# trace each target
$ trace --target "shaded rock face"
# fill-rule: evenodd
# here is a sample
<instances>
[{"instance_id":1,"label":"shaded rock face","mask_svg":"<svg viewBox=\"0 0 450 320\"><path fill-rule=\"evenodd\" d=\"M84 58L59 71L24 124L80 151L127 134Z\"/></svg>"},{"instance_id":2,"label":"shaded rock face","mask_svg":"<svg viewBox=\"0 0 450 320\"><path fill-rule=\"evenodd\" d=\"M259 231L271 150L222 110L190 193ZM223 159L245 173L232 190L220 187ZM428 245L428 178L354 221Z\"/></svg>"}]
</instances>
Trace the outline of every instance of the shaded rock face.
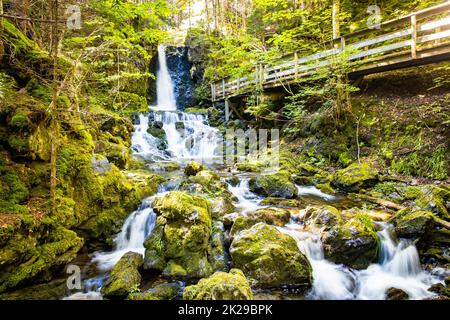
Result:
<instances>
[{"instance_id":1,"label":"shaded rock face","mask_svg":"<svg viewBox=\"0 0 450 320\"><path fill-rule=\"evenodd\" d=\"M273 288L288 285L293 288L306 289L311 286L312 276L312 270L308 260L300 251L295 240L289 236L283 234L275 227L262 223L258 223L249 229L241 231L234 239L230 248L230 252L234 265L242 270L254 286L265 288Z\"/></svg>"},{"instance_id":2,"label":"shaded rock face","mask_svg":"<svg viewBox=\"0 0 450 320\"><path fill-rule=\"evenodd\" d=\"M194 84L191 75L192 64L189 60L188 53L188 47L167 47L166 51L167 63L170 75L174 86L175 96L177 103L177 109L183 110L190 106L194 100Z\"/></svg>"},{"instance_id":3,"label":"shaded rock face","mask_svg":"<svg viewBox=\"0 0 450 320\"><path fill-rule=\"evenodd\" d=\"M183 299L186 300L251 300L253 296L250 286L242 271L238 269L232 269L229 273L221 272L217 272L208 278L202 279L195 285L186 287L183 294Z\"/></svg>"},{"instance_id":4,"label":"shaded rock face","mask_svg":"<svg viewBox=\"0 0 450 320\"><path fill-rule=\"evenodd\" d=\"M112 270L109 278L101 289L102 294L106 297L111 298L118 298L125 297L140 285L141 280L141 276L138 269L143 265L143 259L140 254L132 252L128 252L119 260Z\"/></svg>"}]
</instances>

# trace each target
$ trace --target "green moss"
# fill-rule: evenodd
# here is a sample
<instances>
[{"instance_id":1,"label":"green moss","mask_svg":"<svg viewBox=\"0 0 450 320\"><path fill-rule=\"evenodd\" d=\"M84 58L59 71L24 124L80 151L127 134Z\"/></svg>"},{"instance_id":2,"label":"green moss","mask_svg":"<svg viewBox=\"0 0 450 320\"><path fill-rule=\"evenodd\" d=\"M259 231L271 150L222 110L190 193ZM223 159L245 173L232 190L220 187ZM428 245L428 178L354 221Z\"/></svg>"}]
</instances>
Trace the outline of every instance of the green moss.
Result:
<instances>
[{"instance_id":1,"label":"green moss","mask_svg":"<svg viewBox=\"0 0 450 320\"><path fill-rule=\"evenodd\" d=\"M40 246L35 247L36 243L27 241L23 243L27 246L27 249L14 247L13 252L22 252L22 256L26 260L6 274L2 274L0 284L0 293L9 288L12 288L26 281L33 279L39 278L43 280L50 278L49 269L60 268L73 259L81 248L83 244L83 240L77 236L75 232L62 228L57 228L49 234L48 242Z\"/></svg>"},{"instance_id":2,"label":"green moss","mask_svg":"<svg viewBox=\"0 0 450 320\"><path fill-rule=\"evenodd\" d=\"M222 272L218 272L206 279L202 279L195 285L186 287L183 293L183 299L186 300L250 300L253 298L253 294L249 284L242 271L237 269L233 269L228 273Z\"/></svg>"},{"instance_id":3,"label":"green moss","mask_svg":"<svg viewBox=\"0 0 450 320\"><path fill-rule=\"evenodd\" d=\"M234 238L230 248L230 253L235 266L243 270L243 271L253 284L260 287L276 287L286 285L305 289L311 286L311 267L307 259L300 251L295 240L290 236L283 234L274 227L262 223L258 223L249 229L241 232Z\"/></svg>"},{"instance_id":4,"label":"green moss","mask_svg":"<svg viewBox=\"0 0 450 320\"><path fill-rule=\"evenodd\" d=\"M373 185L378 179L378 171L367 163L358 164L356 163L351 165L345 169L337 171L333 176L332 185L338 188L348 191L355 191Z\"/></svg>"},{"instance_id":5,"label":"green moss","mask_svg":"<svg viewBox=\"0 0 450 320\"><path fill-rule=\"evenodd\" d=\"M141 276L138 270L143 265L143 260L140 254L132 252L125 253L111 271L109 278L102 287L101 291L103 295L110 298L117 297L125 297L139 288L141 280Z\"/></svg>"},{"instance_id":6,"label":"green moss","mask_svg":"<svg viewBox=\"0 0 450 320\"><path fill-rule=\"evenodd\" d=\"M342 152L339 156L338 162L344 167L346 167L352 163L353 161L353 160L348 151Z\"/></svg>"},{"instance_id":7,"label":"green moss","mask_svg":"<svg viewBox=\"0 0 450 320\"><path fill-rule=\"evenodd\" d=\"M167 276L174 278L200 278L209 275L212 270L208 260L208 252L210 252L210 240L212 229L211 210L208 200L199 197L190 195L184 192L177 192L173 191L161 197L155 199L153 206L154 210L158 215L156 229L155 228L156 235L151 235L144 244L146 248L145 265L146 269L164 269L163 273Z\"/></svg>"},{"instance_id":8,"label":"green moss","mask_svg":"<svg viewBox=\"0 0 450 320\"><path fill-rule=\"evenodd\" d=\"M295 185L291 180L290 175L287 171L279 171L278 173L270 175L265 175L250 179L249 186L251 191L263 196L270 197L275 197L284 198L288 199L295 198L297 194L297 189Z\"/></svg>"}]
</instances>

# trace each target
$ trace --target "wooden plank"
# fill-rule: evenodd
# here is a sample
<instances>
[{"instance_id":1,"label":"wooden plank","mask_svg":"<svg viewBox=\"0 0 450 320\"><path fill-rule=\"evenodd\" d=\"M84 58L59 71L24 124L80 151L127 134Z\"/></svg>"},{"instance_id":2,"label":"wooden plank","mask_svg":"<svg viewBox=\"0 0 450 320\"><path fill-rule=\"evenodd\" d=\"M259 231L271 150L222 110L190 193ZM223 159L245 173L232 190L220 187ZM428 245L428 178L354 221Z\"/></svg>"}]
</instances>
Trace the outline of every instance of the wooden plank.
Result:
<instances>
[{"instance_id":1,"label":"wooden plank","mask_svg":"<svg viewBox=\"0 0 450 320\"><path fill-rule=\"evenodd\" d=\"M416 15L412 15L411 18L411 55L412 59L416 59L417 55L416 53L417 41L417 17Z\"/></svg>"},{"instance_id":2,"label":"wooden plank","mask_svg":"<svg viewBox=\"0 0 450 320\"><path fill-rule=\"evenodd\" d=\"M376 48L350 55L348 58L349 61L364 57L369 56L376 54L383 53L398 49L412 45L411 44L411 40L406 40L404 41L388 45L382 46Z\"/></svg>"}]
</instances>

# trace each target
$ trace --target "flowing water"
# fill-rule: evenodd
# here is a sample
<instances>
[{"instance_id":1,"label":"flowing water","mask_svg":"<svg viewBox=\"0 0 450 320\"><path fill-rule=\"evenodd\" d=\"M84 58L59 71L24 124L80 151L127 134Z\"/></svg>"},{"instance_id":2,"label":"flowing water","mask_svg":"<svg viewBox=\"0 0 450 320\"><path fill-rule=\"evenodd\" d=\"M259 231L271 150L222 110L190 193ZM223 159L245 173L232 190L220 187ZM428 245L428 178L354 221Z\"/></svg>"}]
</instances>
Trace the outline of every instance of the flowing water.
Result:
<instances>
[{"instance_id":1,"label":"flowing water","mask_svg":"<svg viewBox=\"0 0 450 320\"><path fill-rule=\"evenodd\" d=\"M417 250L414 244L402 239L397 240L390 224L380 223L378 235L381 245L379 262L371 265L366 270L355 270L326 260L320 238L320 234L304 230L302 225L292 221L287 225L277 229L295 239L299 248L309 260L313 271L313 289L304 297L310 299L385 299L385 293L388 288L395 287L408 293L411 299L422 299L434 295L426 289L440 280L422 270ZM157 86L157 107L151 107L151 112L139 116L132 139L132 153L151 162L172 161L184 163L186 159L194 159L200 162L214 158L220 145L218 130L209 126L205 115L177 112L172 82L168 71L164 46L159 47L159 64ZM84 281L84 293L77 293L65 299L101 299L100 289L107 277L107 273L126 252L131 251L144 254L144 242L155 226L156 216L152 208L153 199L177 188L177 183L169 182L161 187L156 195L143 201L139 209L131 214L114 240L114 249L109 252L97 252L92 255L92 263L96 264L100 275ZM236 211L241 215L265 207L261 205L262 198L249 191L249 178L243 175L237 184L228 184L229 191L234 195ZM303 199L319 200L325 203L340 201L335 196L327 194L312 186L298 186L298 193ZM161 122L167 141L165 151L157 147L160 140L147 132L151 121Z\"/></svg>"}]
</instances>

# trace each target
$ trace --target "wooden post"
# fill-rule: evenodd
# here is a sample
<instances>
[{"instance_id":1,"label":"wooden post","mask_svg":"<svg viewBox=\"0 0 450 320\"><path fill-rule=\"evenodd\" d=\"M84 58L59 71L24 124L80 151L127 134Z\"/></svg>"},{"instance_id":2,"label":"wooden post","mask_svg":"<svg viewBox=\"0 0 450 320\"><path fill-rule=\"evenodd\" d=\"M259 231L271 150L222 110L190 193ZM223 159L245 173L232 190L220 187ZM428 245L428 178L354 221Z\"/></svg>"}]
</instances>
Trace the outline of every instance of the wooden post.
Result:
<instances>
[{"instance_id":1,"label":"wooden post","mask_svg":"<svg viewBox=\"0 0 450 320\"><path fill-rule=\"evenodd\" d=\"M342 36L340 39L340 47L342 53L345 49L346 42L345 41L345 37Z\"/></svg>"},{"instance_id":2,"label":"wooden post","mask_svg":"<svg viewBox=\"0 0 450 320\"><path fill-rule=\"evenodd\" d=\"M295 80L299 79L298 78L298 54L296 51L294 54L294 60L295 66L294 64L295 72Z\"/></svg>"},{"instance_id":3,"label":"wooden post","mask_svg":"<svg viewBox=\"0 0 450 320\"><path fill-rule=\"evenodd\" d=\"M240 77L237 81L237 92L239 95L240 89L240 83L241 79Z\"/></svg>"},{"instance_id":4,"label":"wooden post","mask_svg":"<svg viewBox=\"0 0 450 320\"><path fill-rule=\"evenodd\" d=\"M225 98L225 80L223 77L222 82L222 93L224 100Z\"/></svg>"},{"instance_id":5,"label":"wooden post","mask_svg":"<svg viewBox=\"0 0 450 320\"><path fill-rule=\"evenodd\" d=\"M411 18L411 55L412 59L416 59L417 57L417 51L416 53L417 47L416 48L417 42L417 19L416 15L412 15Z\"/></svg>"},{"instance_id":6,"label":"wooden post","mask_svg":"<svg viewBox=\"0 0 450 320\"><path fill-rule=\"evenodd\" d=\"M259 71L260 77L259 76L260 83L259 85L260 87L261 90L263 88L264 76L264 68L262 64L259 64Z\"/></svg>"},{"instance_id":7,"label":"wooden post","mask_svg":"<svg viewBox=\"0 0 450 320\"><path fill-rule=\"evenodd\" d=\"M229 99L225 99L225 119L227 123L229 120L230 115L229 108Z\"/></svg>"}]
</instances>

